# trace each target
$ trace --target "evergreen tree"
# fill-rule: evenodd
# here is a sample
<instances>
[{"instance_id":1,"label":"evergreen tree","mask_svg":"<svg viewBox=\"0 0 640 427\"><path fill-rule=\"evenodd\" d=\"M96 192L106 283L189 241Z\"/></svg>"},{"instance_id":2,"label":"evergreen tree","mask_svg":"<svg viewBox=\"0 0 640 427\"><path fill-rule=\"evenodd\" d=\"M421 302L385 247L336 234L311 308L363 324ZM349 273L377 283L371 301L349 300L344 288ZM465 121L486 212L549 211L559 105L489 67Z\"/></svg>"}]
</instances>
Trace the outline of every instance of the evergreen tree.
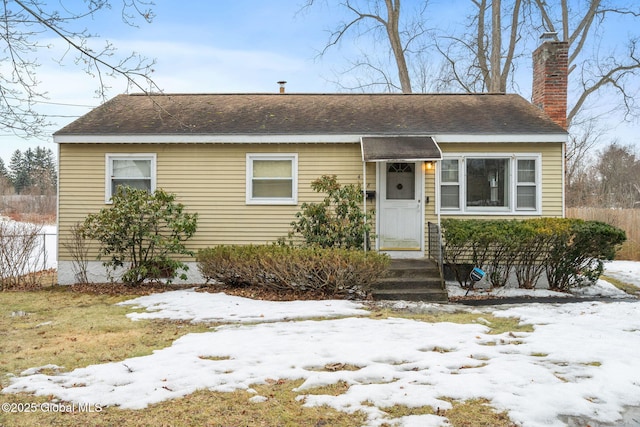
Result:
<instances>
[{"instance_id":1,"label":"evergreen tree","mask_svg":"<svg viewBox=\"0 0 640 427\"><path fill-rule=\"evenodd\" d=\"M56 187L57 176L55 167L55 163L53 153L50 149L46 149L42 147L37 147L33 155L33 160L30 174L32 182L32 186L41 194L50 194Z\"/></svg>"},{"instance_id":2,"label":"evergreen tree","mask_svg":"<svg viewBox=\"0 0 640 427\"><path fill-rule=\"evenodd\" d=\"M56 189L57 176L53 154L51 149L40 147L36 147L35 151L29 147L24 153L17 149L12 155L9 166L10 170L9 177L17 194L29 193L42 195L46 194L50 194Z\"/></svg>"},{"instance_id":3,"label":"evergreen tree","mask_svg":"<svg viewBox=\"0 0 640 427\"><path fill-rule=\"evenodd\" d=\"M19 194L25 189L31 186L26 156L18 148L12 155L10 160L9 167L11 171L10 177L16 193Z\"/></svg>"},{"instance_id":4,"label":"evergreen tree","mask_svg":"<svg viewBox=\"0 0 640 427\"><path fill-rule=\"evenodd\" d=\"M5 165L4 161L0 157L0 195L10 194L13 186L10 177L9 172Z\"/></svg>"},{"instance_id":5,"label":"evergreen tree","mask_svg":"<svg viewBox=\"0 0 640 427\"><path fill-rule=\"evenodd\" d=\"M5 165L4 161L1 157L0 160L0 178L9 178L9 172Z\"/></svg>"}]
</instances>

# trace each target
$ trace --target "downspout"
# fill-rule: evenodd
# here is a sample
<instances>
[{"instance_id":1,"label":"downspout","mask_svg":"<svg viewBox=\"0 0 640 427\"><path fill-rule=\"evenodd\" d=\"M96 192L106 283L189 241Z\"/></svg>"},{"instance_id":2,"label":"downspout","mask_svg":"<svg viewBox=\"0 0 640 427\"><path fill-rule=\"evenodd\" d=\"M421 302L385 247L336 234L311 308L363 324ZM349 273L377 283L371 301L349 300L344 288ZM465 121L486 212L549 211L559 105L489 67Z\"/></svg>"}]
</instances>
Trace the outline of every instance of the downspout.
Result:
<instances>
[{"instance_id":1,"label":"downspout","mask_svg":"<svg viewBox=\"0 0 640 427\"><path fill-rule=\"evenodd\" d=\"M367 195L366 190L367 186L366 163L363 159L363 186L362 190L363 194L363 204L364 212L363 219L364 223L363 226L364 232L363 247L365 254L367 251L367 234L366 230L367 218Z\"/></svg>"},{"instance_id":2,"label":"downspout","mask_svg":"<svg viewBox=\"0 0 640 427\"><path fill-rule=\"evenodd\" d=\"M441 226L441 220L440 205L439 201L440 197L440 173L439 175L440 160L436 160L434 163L434 171L435 177L434 181L435 187L434 192L435 196L434 199L435 205L435 209L437 214L437 218L438 228L442 227Z\"/></svg>"}]
</instances>

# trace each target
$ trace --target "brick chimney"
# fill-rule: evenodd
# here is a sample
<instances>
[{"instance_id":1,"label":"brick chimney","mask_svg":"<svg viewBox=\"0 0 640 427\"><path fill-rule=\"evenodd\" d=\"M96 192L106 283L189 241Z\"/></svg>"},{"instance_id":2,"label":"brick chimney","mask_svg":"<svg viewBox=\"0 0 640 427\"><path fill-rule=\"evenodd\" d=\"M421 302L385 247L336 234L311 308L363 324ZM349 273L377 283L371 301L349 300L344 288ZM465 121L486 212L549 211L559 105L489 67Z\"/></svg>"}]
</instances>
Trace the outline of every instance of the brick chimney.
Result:
<instances>
[{"instance_id":1,"label":"brick chimney","mask_svg":"<svg viewBox=\"0 0 640 427\"><path fill-rule=\"evenodd\" d=\"M568 70L568 42L558 41L556 33L545 33L541 38L543 42L533 53L533 80L532 103L544 110L551 119L563 128L567 129L567 92Z\"/></svg>"}]
</instances>

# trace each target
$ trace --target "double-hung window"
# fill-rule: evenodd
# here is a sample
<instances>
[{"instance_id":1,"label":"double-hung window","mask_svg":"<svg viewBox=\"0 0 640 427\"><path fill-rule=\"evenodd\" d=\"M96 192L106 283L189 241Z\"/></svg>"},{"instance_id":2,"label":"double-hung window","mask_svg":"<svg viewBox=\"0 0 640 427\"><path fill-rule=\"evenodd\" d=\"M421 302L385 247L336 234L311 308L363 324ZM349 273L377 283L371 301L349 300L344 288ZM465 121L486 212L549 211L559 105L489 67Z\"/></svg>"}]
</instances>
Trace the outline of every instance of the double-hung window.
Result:
<instances>
[{"instance_id":1,"label":"double-hung window","mask_svg":"<svg viewBox=\"0 0 640 427\"><path fill-rule=\"evenodd\" d=\"M460 209L460 184L459 161L456 159L443 159L441 162L441 207L444 209Z\"/></svg>"},{"instance_id":2,"label":"double-hung window","mask_svg":"<svg viewBox=\"0 0 640 427\"><path fill-rule=\"evenodd\" d=\"M540 209L540 181L541 157L536 154L448 154L440 163L439 183L440 187L440 212L446 213L492 214L538 213Z\"/></svg>"},{"instance_id":3,"label":"double-hung window","mask_svg":"<svg viewBox=\"0 0 640 427\"><path fill-rule=\"evenodd\" d=\"M105 202L110 204L113 195L116 191L118 187L125 186L138 189L143 189L151 192L155 191L156 159L156 154L106 154Z\"/></svg>"},{"instance_id":4,"label":"double-hung window","mask_svg":"<svg viewBox=\"0 0 640 427\"><path fill-rule=\"evenodd\" d=\"M538 183L536 163L536 159L517 159L516 188L516 210L536 210L537 206L537 198Z\"/></svg>"},{"instance_id":5,"label":"double-hung window","mask_svg":"<svg viewBox=\"0 0 640 427\"><path fill-rule=\"evenodd\" d=\"M269 153L251 154L246 154L246 204L297 204L297 154L274 154Z\"/></svg>"}]
</instances>

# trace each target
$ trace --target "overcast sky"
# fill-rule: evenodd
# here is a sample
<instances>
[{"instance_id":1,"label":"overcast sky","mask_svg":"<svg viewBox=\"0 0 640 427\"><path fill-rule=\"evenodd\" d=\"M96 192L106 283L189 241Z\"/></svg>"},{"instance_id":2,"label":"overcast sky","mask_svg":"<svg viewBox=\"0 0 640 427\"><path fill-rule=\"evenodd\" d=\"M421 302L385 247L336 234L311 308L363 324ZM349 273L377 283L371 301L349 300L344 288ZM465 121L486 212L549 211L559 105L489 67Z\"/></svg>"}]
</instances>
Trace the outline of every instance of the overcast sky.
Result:
<instances>
[{"instance_id":1,"label":"overcast sky","mask_svg":"<svg viewBox=\"0 0 640 427\"><path fill-rule=\"evenodd\" d=\"M286 92L334 92L339 90L334 81L336 72L344 69L345 58L359 49L358 42L348 41L322 58L318 58L318 52L324 45L328 36L327 30L344 18L342 9L330 8L325 0L318 0L313 8L301 12L303 0L239 0L227 1L193 0L188 1L158 0L153 8L156 16L151 24L140 21L138 28L125 25L120 18L119 0L113 0L114 9L100 13L92 20L84 21L90 30L111 41L123 54L134 51L157 60L152 78L164 92L277 92L279 80L287 80ZM52 125L48 129L50 134L101 103L101 99L94 97L98 82L74 65L69 54L60 66L61 51L53 39L52 49L39 51L41 89L48 91L49 103L40 105L40 111L51 116ZM468 0L431 0L428 6L438 21L429 24L442 26L442 21L460 24L468 10ZM51 139L26 141L4 133L0 137L0 157L8 164L12 151L40 145L57 150ZM611 117L612 131L610 137L620 136L624 142L640 145L639 124L620 125L620 117ZM530 61L525 61L526 66L518 71L520 94L530 99ZM109 98L127 90L123 81L111 80ZM404 0L403 11L409 13L419 0ZM632 29L616 26L616 35L625 38Z\"/></svg>"}]
</instances>

